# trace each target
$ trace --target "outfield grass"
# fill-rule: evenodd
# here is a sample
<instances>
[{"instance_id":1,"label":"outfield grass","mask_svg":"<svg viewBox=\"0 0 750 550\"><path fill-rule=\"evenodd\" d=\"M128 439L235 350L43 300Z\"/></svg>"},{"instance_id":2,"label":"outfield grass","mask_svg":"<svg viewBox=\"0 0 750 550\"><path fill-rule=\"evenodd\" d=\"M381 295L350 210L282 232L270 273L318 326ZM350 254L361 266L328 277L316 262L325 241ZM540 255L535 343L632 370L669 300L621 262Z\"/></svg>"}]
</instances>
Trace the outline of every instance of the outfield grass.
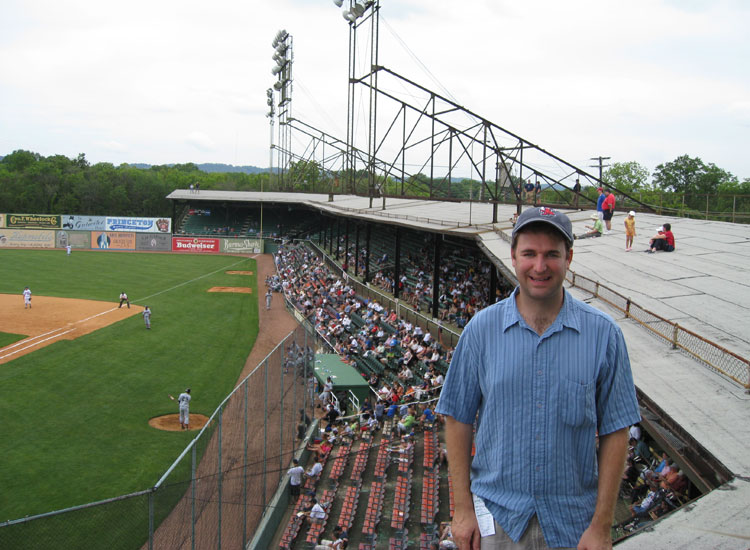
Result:
<instances>
[{"instance_id":1,"label":"outfield grass","mask_svg":"<svg viewBox=\"0 0 750 550\"><path fill-rule=\"evenodd\" d=\"M0 366L0 417L3 431L0 440L0 517L5 521L150 488L159 478L197 432L164 432L150 428L147 423L152 416L178 412L175 404L166 397L192 387L191 413L210 415L235 384L255 340L258 327L257 278L224 274L227 269L256 270L254 260L227 256L152 254L77 251L68 258L63 251L32 251L0 250L0 292L17 294L28 285L35 295L115 301L122 290L127 292L133 303L152 307L152 330L146 331L140 314L72 341L62 341ZM253 294L205 292L212 286L252 286Z\"/></svg>"}]
</instances>

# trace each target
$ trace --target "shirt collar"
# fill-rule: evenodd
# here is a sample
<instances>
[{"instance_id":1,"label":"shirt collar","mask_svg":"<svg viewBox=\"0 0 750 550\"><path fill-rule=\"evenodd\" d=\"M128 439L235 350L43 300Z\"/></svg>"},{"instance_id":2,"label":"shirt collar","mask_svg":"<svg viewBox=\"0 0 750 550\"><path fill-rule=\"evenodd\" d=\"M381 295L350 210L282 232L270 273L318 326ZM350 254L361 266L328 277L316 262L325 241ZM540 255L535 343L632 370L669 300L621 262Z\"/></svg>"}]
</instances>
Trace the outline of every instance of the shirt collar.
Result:
<instances>
[{"instance_id":1,"label":"shirt collar","mask_svg":"<svg viewBox=\"0 0 750 550\"><path fill-rule=\"evenodd\" d=\"M563 305L557 317L548 330L554 332L561 330L565 327L570 328L580 333L580 320L578 308L575 307L574 300L567 290L563 288L564 296ZM504 333L512 326L516 324L526 324L517 307L516 297L520 289L518 285L508 299L509 303L505 311L501 324L501 329Z\"/></svg>"}]
</instances>

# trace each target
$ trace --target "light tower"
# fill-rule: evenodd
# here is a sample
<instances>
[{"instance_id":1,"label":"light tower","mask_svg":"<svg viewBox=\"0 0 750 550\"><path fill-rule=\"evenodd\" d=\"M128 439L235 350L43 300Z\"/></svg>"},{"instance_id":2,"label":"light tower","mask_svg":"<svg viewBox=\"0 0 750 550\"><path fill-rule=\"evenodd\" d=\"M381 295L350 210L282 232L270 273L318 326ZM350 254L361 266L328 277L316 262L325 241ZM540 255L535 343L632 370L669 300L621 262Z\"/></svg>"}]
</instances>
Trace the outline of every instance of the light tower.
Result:
<instances>
[{"instance_id":1,"label":"light tower","mask_svg":"<svg viewBox=\"0 0 750 550\"><path fill-rule=\"evenodd\" d=\"M273 59L275 64L271 71L273 75L277 77L277 81L273 85L273 89L280 94L277 105L279 122L279 135L277 152L280 188L283 189L286 175L287 183L291 188L291 181L288 176L291 146L291 130L288 125L292 116L291 106L292 90L293 40L290 34L285 30L279 30L272 43L274 50Z\"/></svg>"}]
</instances>

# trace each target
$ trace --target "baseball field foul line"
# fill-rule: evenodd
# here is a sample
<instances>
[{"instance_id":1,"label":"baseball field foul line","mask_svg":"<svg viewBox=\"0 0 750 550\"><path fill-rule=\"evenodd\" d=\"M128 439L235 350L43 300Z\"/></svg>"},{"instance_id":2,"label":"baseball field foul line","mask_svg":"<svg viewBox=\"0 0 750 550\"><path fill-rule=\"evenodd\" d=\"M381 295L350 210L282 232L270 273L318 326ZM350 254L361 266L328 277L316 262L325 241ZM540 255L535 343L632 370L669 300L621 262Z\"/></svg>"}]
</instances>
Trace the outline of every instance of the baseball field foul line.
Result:
<instances>
[{"instance_id":1,"label":"baseball field foul line","mask_svg":"<svg viewBox=\"0 0 750 550\"><path fill-rule=\"evenodd\" d=\"M62 327L53 330L45 333L30 337L26 338L15 343L4 347L3 350L9 350L21 345L31 342L39 338L42 338L46 336L62 330Z\"/></svg>"},{"instance_id":2,"label":"baseball field foul line","mask_svg":"<svg viewBox=\"0 0 750 550\"><path fill-rule=\"evenodd\" d=\"M75 327L66 331L62 332L41 340L31 343L24 347L6 354L0 356L0 360L1 360L26 350L40 345L47 341L55 339L60 337L75 330ZM23 340L22 343L27 342L27 340Z\"/></svg>"}]
</instances>

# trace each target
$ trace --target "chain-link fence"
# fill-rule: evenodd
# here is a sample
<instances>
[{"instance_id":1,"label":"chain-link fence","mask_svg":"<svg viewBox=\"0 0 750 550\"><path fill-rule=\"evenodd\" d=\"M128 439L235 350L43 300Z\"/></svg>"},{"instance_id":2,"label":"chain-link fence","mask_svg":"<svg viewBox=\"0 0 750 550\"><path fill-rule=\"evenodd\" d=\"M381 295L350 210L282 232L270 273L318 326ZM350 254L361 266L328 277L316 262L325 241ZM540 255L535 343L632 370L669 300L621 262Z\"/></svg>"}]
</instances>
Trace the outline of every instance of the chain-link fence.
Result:
<instances>
[{"instance_id":1,"label":"chain-link fence","mask_svg":"<svg viewBox=\"0 0 750 550\"><path fill-rule=\"evenodd\" d=\"M211 416L208 422L153 488L116 498L0 524L0 548L29 549L51 548L158 549L244 549L271 500L281 478L285 473L298 444L297 435L302 410L312 418L313 399L306 389L306 381L313 366L313 340L301 325L291 333L228 395Z\"/></svg>"},{"instance_id":2,"label":"chain-link fence","mask_svg":"<svg viewBox=\"0 0 750 550\"><path fill-rule=\"evenodd\" d=\"M750 361L687 329L652 312L633 302L605 285L569 271L567 275L568 282L573 286L588 292L617 309L670 344L673 349L679 349L740 384L746 389L750 389Z\"/></svg>"}]
</instances>

